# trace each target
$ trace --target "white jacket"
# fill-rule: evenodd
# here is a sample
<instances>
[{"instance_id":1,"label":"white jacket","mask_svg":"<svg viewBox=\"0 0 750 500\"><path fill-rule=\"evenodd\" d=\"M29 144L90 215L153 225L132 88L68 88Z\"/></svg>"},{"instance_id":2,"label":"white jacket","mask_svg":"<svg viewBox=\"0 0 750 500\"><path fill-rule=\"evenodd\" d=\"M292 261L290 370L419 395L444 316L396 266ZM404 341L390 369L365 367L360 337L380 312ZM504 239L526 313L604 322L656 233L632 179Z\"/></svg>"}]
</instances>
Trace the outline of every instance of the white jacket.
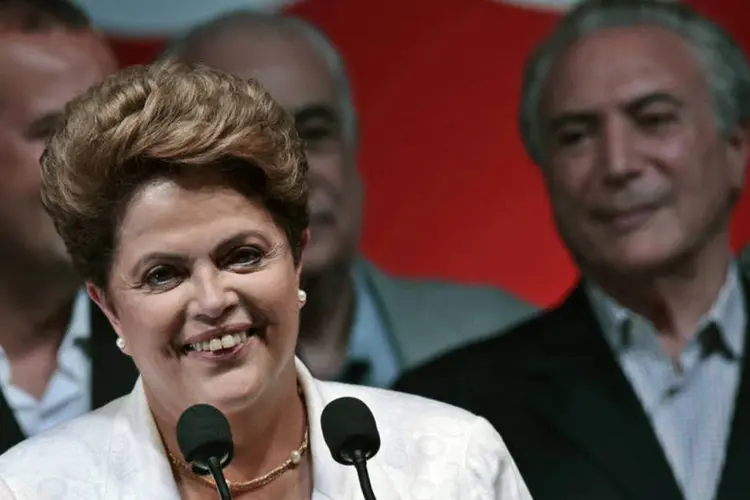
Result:
<instances>
[{"instance_id":1,"label":"white jacket","mask_svg":"<svg viewBox=\"0 0 750 500\"><path fill-rule=\"evenodd\" d=\"M313 469L313 500L358 500L363 498L354 468L341 465L333 460L324 441L320 424L321 413L327 403L344 395L362 399L373 412L381 437L381 449L367 464L376 498L383 500L531 500L530 495L502 439L486 420L457 408L422 398L384 390L320 381L313 378L301 362L297 361L297 369L307 404ZM27 440L0 456L0 500L180 500L168 460L147 404L140 379L131 393L94 412Z\"/></svg>"}]
</instances>

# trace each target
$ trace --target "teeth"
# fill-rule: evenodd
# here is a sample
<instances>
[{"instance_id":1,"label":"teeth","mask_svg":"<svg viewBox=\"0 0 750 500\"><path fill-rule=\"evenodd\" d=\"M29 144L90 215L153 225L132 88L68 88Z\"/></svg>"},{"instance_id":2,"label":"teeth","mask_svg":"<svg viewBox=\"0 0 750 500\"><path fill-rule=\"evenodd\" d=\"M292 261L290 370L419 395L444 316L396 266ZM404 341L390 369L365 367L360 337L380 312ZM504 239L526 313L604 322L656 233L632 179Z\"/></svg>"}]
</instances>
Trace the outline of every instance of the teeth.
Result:
<instances>
[{"instance_id":1,"label":"teeth","mask_svg":"<svg viewBox=\"0 0 750 500\"><path fill-rule=\"evenodd\" d=\"M233 335L231 334L225 334L221 339L221 344L223 348L227 349L235 346L235 340Z\"/></svg>"},{"instance_id":2,"label":"teeth","mask_svg":"<svg viewBox=\"0 0 750 500\"><path fill-rule=\"evenodd\" d=\"M204 341L190 344L191 349L198 352L207 351L218 351L218 350L231 348L248 340L248 332L239 332L241 333L226 334L221 337L214 338L209 341Z\"/></svg>"}]
</instances>

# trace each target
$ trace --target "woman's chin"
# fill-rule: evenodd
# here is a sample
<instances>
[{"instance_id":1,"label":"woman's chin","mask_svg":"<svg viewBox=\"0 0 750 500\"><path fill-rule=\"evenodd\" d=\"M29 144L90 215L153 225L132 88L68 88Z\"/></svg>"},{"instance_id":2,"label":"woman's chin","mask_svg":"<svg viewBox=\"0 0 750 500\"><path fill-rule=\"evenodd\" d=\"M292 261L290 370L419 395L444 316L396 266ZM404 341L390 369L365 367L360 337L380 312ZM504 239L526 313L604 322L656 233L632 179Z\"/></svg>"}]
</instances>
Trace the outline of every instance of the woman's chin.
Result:
<instances>
[{"instance_id":1,"label":"woman's chin","mask_svg":"<svg viewBox=\"0 0 750 500\"><path fill-rule=\"evenodd\" d=\"M194 395L200 402L214 406L224 413L235 413L243 410L252 405L262 391L263 383L259 371L238 368L206 381L200 385L199 393Z\"/></svg>"}]
</instances>

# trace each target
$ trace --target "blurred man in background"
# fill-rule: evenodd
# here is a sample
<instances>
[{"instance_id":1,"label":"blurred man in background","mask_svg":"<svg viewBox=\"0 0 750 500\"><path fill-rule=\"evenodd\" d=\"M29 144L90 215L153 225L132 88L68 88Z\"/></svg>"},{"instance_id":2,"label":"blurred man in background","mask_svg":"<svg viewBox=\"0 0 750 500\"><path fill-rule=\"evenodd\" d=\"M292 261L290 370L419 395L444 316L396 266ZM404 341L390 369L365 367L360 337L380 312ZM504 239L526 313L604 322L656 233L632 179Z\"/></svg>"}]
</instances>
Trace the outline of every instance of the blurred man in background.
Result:
<instances>
[{"instance_id":1,"label":"blurred man in background","mask_svg":"<svg viewBox=\"0 0 750 500\"><path fill-rule=\"evenodd\" d=\"M742 268L748 277L750 277L750 245L743 248L740 254L740 264Z\"/></svg>"},{"instance_id":2,"label":"blurred man in background","mask_svg":"<svg viewBox=\"0 0 750 500\"><path fill-rule=\"evenodd\" d=\"M404 377L395 388L457 404L488 418L503 435L535 500L724 500L744 498L750 490L750 371L748 362L748 279L742 276L730 250L729 221L744 184L750 121L750 69L740 49L723 30L682 3L653 0L587 0L568 14L528 62L521 103L521 128L525 146L544 176L560 235L579 268L583 280L562 304L501 336L457 351Z\"/></svg>"},{"instance_id":3,"label":"blurred man in background","mask_svg":"<svg viewBox=\"0 0 750 500\"><path fill-rule=\"evenodd\" d=\"M115 61L102 38L92 30L85 14L66 0L8 0L0 3L0 169L2 176L0 189L0 334L0 453L24 439L104 404L130 390L136 377L133 363L116 348L114 335L103 316L91 306L61 240L41 204L39 196L40 170L39 161L46 139L66 103L116 69Z\"/></svg>"},{"instance_id":4,"label":"blurred man in background","mask_svg":"<svg viewBox=\"0 0 750 500\"><path fill-rule=\"evenodd\" d=\"M468 287L438 282L411 280L388 276L357 254L362 214L363 186L356 164L358 135L357 120L349 83L341 57L328 39L318 30L302 20L254 12L242 11L225 15L197 28L170 47L166 55L204 64L247 78L254 77L296 118L299 134L307 145L311 194L311 241L304 254L303 287L307 293L307 303L302 313L298 353L317 378L378 386L389 386L402 370L426 361L451 348L480 338L514 323L532 312L532 307L502 292L487 287Z\"/></svg>"}]
</instances>

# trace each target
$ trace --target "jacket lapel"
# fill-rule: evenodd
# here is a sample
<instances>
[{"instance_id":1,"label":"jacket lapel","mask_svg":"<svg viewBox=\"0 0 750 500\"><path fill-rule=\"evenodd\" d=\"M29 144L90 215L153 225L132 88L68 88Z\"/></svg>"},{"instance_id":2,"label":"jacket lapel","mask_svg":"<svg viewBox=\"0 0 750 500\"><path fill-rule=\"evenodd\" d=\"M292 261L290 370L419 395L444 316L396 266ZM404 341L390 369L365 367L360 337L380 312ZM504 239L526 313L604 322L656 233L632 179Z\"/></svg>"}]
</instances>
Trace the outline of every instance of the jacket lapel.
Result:
<instances>
[{"instance_id":1,"label":"jacket lapel","mask_svg":"<svg viewBox=\"0 0 750 500\"><path fill-rule=\"evenodd\" d=\"M300 359L295 359L298 379L303 390L308 419L310 438L310 449L312 454L314 491L313 498L321 497L332 500L346 499L361 500L363 496L354 467L341 465L333 460L325 441L320 423L323 410L329 402L346 394L340 392L340 384L325 384L314 379ZM391 482L389 472L381 465L378 455L367 462L369 475L378 498L393 500L402 499Z\"/></svg>"},{"instance_id":2,"label":"jacket lapel","mask_svg":"<svg viewBox=\"0 0 750 500\"><path fill-rule=\"evenodd\" d=\"M111 421L110 445L102 447L102 459L107 461L102 498L116 498L124 500L139 500L145 498L152 498L162 500L179 500L180 496L174 478L160 435L152 416L145 394L142 381L138 380L131 393L125 398L119 411ZM103 427L108 431L110 427Z\"/></svg>"},{"instance_id":3,"label":"jacket lapel","mask_svg":"<svg viewBox=\"0 0 750 500\"><path fill-rule=\"evenodd\" d=\"M20 427L16 419L13 411L8 404L1 389L0 392L0 455L26 438Z\"/></svg>"},{"instance_id":4,"label":"jacket lapel","mask_svg":"<svg viewBox=\"0 0 750 500\"><path fill-rule=\"evenodd\" d=\"M363 282L367 288L380 316L393 349L400 366L409 365L412 357L412 350L409 344L404 342L402 332L411 330L410 325L403 323L415 315L404 315L396 313L403 304L394 304L391 299L396 295L392 293L390 280L365 260L357 259L354 264L354 272Z\"/></svg>"},{"instance_id":5,"label":"jacket lapel","mask_svg":"<svg viewBox=\"0 0 750 500\"><path fill-rule=\"evenodd\" d=\"M567 300L550 317L549 328L555 331L546 336L547 345L540 346L545 354L526 366L532 385L530 396L536 406L553 425L582 451L601 466L631 499L657 498L664 500L682 500L682 495L646 414L608 346L591 309L583 289L579 286Z\"/></svg>"},{"instance_id":6,"label":"jacket lapel","mask_svg":"<svg viewBox=\"0 0 750 500\"><path fill-rule=\"evenodd\" d=\"M98 307L91 303L91 327L90 348L89 352L92 365L92 409L98 408L117 398L129 393L132 389L138 376L137 370L130 357L123 354L115 344L116 336L105 316Z\"/></svg>"},{"instance_id":7,"label":"jacket lapel","mask_svg":"<svg viewBox=\"0 0 750 500\"><path fill-rule=\"evenodd\" d=\"M725 457L725 463L720 482L716 500L742 500L746 499L750 490L750 447L750 364L747 359L750 351L750 320L746 327L745 352L743 356L741 378L735 405L734 415ZM746 304L746 311L750 312L750 283L747 277L743 277L743 286Z\"/></svg>"}]
</instances>

